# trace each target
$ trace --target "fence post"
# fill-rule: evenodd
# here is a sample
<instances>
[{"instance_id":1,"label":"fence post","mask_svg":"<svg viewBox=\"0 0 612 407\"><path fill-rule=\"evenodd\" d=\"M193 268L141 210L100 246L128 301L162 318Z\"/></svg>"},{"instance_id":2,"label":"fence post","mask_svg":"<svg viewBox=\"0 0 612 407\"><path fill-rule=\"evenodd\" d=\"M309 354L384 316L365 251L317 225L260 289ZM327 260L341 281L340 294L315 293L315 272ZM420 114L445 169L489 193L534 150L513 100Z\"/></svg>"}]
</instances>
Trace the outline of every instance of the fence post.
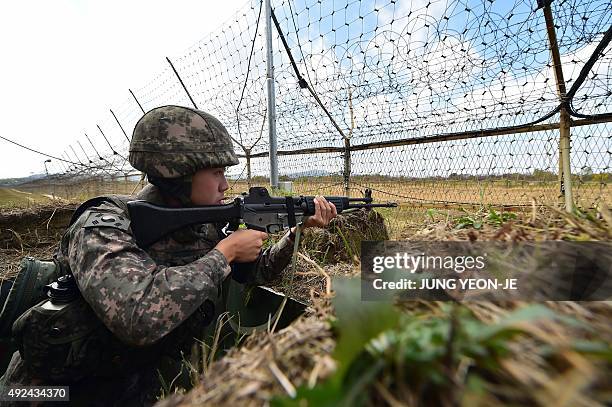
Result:
<instances>
[{"instance_id":1,"label":"fence post","mask_svg":"<svg viewBox=\"0 0 612 407\"><path fill-rule=\"evenodd\" d=\"M89 157L83 147L79 140L77 140L77 144L78 143L86 158L89 162L90 164L94 164L94 162Z\"/></svg>"},{"instance_id":2,"label":"fence post","mask_svg":"<svg viewBox=\"0 0 612 407\"><path fill-rule=\"evenodd\" d=\"M350 183L351 161L351 149L350 138L346 137L348 138L344 138L345 149L344 150L344 171L343 175L344 189L345 196L350 196Z\"/></svg>"},{"instance_id":3,"label":"fence post","mask_svg":"<svg viewBox=\"0 0 612 407\"><path fill-rule=\"evenodd\" d=\"M125 131L123 127L115 114L112 109L109 109L112 115L123 133L129 145L130 141L130 140Z\"/></svg>"},{"instance_id":4,"label":"fence post","mask_svg":"<svg viewBox=\"0 0 612 407\"><path fill-rule=\"evenodd\" d=\"M98 155L99 160L102 161L104 160L93 144L92 142L86 133L84 131L84 134L87 139L97 155Z\"/></svg>"},{"instance_id":5,"label":"fence post","mask_svg":"<svg viewBox=\"0 0 612 407\"><path fill-rule=\"evenodd\" d=\"M266 45L266 80L268 101L267 102L269 141L270 179L270 184L272 188L278 188L278 171L277 150L276 127L275 93L274 74L273 56L272 39L272 21L271 0L264 0L266 27L265 35Z\"/></svg>"},{"instance_id":6,"label":"fence post","mask_svg":"<svg viewBox=\"0 0 612 407\"><path fill-rule=\"evenodd\" d=\"M560 134L559 145L560 155L559 160L560 182L561 190L565 198L565 207L567 212L572 212L574 208L573 200L571 174L570 159L570 119L566 101L566 91L565 84L552 13L550 5L551 0L538 0L538 6L543 8L550 48L553 64L557 90L561 106L559 126Z\"/></svg>"},{"instance_id":7,"label":"fence post","mask_svg":"<svg viewBox=\"0 0 612 407\"><path fill-rule=\"evenodd\" d=\"M247 178L247 184L249 190L251 186L251 150L249 149L244 149L245 156L246 160Z\"/></svg>"},{"instance_id":8,"label":"fence post","mask_svg":"<svg viewBox=\"0 0 612 407\"><path fill-rule=\"evenodd\" d=\"M171 61L167 56L166 59L175 74L184 90L186 93L192 104L195 109L199 109L189 92L177 71Z\"/></svg>"},{"instance_id":9,"label":"fence post","mask_svg":"<svg viewBox=\"0 0 612 407\"><path fill-rule=\"evenodd\" d=\"M84 165L78 156L72 145L69 145L69 146L72 150L75 156L82 167L85 167L85 163Z\"/></svg>"},{"instance_id":10,"label":"fence post","mask_svg":"<svg viewBox=\"0 0 612 407\"><path fill-rule=\"evenodd\" d=\"M141 110L144 115L145 113L145 112L142 106L131 89L128 89L130 93L138 105Z\"/></svg>"},{"instance_id":11,"label":"fence post","mask_svg":"<svg viewBox=\"0 0 612 407\"><path fill-rule=\"evenodd\" d=\"M348 136L343 136L345 146L344 155L344 182L345 196L350 197L350 184L351 162L351 146L350 141L355 126L354 113L352 101L352 91L350 86L348 90L349 111L351 123L351 126L348 133Z\"/></svg>"}]
</instances>

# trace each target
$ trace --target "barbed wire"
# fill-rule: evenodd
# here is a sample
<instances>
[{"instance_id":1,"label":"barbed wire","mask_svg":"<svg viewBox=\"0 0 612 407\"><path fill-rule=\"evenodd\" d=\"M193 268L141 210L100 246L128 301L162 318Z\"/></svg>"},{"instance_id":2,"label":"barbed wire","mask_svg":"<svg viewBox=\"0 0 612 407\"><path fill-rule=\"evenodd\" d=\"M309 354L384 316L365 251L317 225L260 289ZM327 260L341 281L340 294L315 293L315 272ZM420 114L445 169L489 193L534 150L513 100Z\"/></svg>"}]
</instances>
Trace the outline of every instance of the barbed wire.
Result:
<instances>
[{"instance_id":1,"label":"barbed wire","mask_svg":"<svg viewBox=\"0 0 612 407\"><path fill-rule=\"evenodd\" d=\"M498 2L483 0L418 0L407 2L388 0L275 0L274 13L280 29L273 36L278 148L279 158L280 175L290 178L344 175L344 154L350 154L351 176L359 178L369 174L427 182L433 179L450 181L454 203L469 200L471 191L461 192L457 178L489 177L494 182L503 177L507 187L496 200L528 202L531 191L513 191L509 180L551 185L543 192L550 201L556 199L558 192L559 152L556 128L563 102L574 116L572 132L572 171L583 180L596 175L596 187L578 183L579 197L592 201L609 197L608 183L612 153L611 125L612 115L611 45L604 43L612 25L612 4L604 0L559 0L551 3L566 88L570 89L577 80L578 87L570 99L562 102L558 95L544 14L533 0ZM249 0L226 23L178 56L169 56L195 104L222 120L241 147L236 150L250 156L250 177L267 177L270 163L264 158L268 150L266 115L266 48L260 23L262 1ZM169 65L149 81L126 92L125 100L86 131L92 141L82 139L84 163L69 158L67 176L131 173L127 160L129 135L143 111L169 103L190 106L192 102ZM446 191L419 194L407 185L404 191L386 190L392 194L433 201L444 201ZM241 158L241 165L228 169L228 177L243 179L247 161ZM312 92L299 85L305 80ZM351 140L348 150L344 138Z\"/></svg>"}]
</instances>

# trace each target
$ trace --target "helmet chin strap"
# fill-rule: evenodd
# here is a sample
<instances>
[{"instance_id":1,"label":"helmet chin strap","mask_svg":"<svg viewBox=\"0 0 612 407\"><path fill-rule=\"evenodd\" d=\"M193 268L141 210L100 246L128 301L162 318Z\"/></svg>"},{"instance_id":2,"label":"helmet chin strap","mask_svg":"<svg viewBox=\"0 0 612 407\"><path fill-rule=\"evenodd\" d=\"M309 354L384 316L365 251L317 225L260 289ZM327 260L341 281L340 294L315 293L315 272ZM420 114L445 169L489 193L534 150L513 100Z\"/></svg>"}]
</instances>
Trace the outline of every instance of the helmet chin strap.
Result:
<instances>
[{"instance_id":1,"label":"helmet chin strap","mask_svg":"<svg viewBox=\"0 0 612 407\"><path fill-rule=\"evenodd\" d=\"M192 185L191 180L191 176L188 176L176 178L172 178L150 177L149 175L148 179L150 183L158 187L163 194L170 196L179 200L180 203L184 206L192 206L191 198L191 191Z\"/></svg>"}]
</instances>

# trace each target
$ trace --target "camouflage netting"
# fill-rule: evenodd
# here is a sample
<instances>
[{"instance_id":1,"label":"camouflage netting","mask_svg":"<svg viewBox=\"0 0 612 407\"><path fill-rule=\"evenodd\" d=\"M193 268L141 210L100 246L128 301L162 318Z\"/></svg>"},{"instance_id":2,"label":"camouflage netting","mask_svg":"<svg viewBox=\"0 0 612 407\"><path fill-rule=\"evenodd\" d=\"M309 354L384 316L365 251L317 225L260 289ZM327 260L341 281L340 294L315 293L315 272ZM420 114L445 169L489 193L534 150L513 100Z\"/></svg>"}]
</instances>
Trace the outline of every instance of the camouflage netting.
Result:
<instances>
[{"instance_id":1,"label":"camouflage netting","mask_svg":"<svg viewBox=\"0 0 612 407\"><path fill-rule=\"evenodd\" d=\"M388 240L389 235L383 218L377 211L361 209L356 211L340 215L332 221L328 229L315 228L306 230L302 239L302 248L312 259L324 264L350 263L358 261L360 253L360 243L364 240Z\"/></svg>"}]
</instances>

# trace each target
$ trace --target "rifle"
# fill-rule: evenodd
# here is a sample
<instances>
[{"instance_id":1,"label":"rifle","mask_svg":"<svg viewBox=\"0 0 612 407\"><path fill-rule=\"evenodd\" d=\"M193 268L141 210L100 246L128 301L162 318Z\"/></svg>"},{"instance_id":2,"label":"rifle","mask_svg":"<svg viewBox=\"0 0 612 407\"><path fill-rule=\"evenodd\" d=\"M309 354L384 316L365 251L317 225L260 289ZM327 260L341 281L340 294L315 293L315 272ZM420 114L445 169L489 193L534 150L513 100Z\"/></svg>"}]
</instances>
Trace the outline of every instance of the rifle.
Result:
<instances>
[{"instance_id":1,"label":"rifle","mask_svg":"<svg viewBox=\"0 0 612 407\"><path fill-rule=\"evenodd\" d=\"M227 231L236 231L241 223L245 223L247 228L271 233L275 233L292 227L303 221L305 217L315 214L314 196L304 196L294 197L290 196L280 197L270 196L266 188L262 187L251 187L248 192L237 198L232 203L220 205L206 205L182 208L173 208L160 206L141 200L130 201L127 205L131 222L132 232L139 246L145 248L166 235L187 226L196 224L228 222ZM374 204L370 189L366 189L363 198L351 198L343 196L324 197L335 205L338 214L350 209L384 207L397 207L396 203L391 203Z\"/></svg>"}]
</instances>

